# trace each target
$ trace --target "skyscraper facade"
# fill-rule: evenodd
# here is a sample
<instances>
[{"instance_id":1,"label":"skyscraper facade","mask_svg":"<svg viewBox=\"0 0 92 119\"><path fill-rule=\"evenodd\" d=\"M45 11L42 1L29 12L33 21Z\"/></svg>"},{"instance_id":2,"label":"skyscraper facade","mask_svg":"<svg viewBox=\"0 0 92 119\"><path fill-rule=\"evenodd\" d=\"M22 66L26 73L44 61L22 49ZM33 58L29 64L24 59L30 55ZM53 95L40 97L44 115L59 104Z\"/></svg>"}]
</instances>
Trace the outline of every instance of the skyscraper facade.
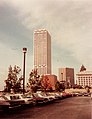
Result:
<instances>
[{"instance_id":1,"label":"skyscraper facade","mask_svg":"<svg viewBox=\"0 0 92 119\"><path fill-rule=\"evenodd\" d=\"M65 83L69 83L69 85L74 85L74 68L59 68L59 79L60 81L64 81Z\"/></svg>"},{"instance_id":2,"label":"skyscraper facade","mask_svg":"<svg viewBox=\"0 0 92 119\"><path fill-rule=\"evenodd\" d=\"M38 74L40 75L47 74L51 74L51 37L48 31L44 29L38 29L40 30L35 30L34 33L34 69L37 69Z\"/></svg>"}]
</instances>

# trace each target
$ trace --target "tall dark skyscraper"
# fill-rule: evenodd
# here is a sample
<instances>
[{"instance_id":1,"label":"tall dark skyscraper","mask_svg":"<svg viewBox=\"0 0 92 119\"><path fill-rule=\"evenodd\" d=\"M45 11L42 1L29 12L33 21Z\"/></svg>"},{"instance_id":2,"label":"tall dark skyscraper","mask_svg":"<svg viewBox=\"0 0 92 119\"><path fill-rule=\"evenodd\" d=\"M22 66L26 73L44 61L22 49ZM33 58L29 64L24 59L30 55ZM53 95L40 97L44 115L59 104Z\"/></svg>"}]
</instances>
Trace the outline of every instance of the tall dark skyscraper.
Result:
<instances>
[{"instance_id":1,"label":"tall dark skyscraper","mask_svg":"<svg viewBox=\"0 0 92 119\"><path fill-rule=\"evenodd\" d=\"M59 68L59 80L62 81L63 81L72 85L74 85L74 68Z\"/></svg>"}]
</instances>

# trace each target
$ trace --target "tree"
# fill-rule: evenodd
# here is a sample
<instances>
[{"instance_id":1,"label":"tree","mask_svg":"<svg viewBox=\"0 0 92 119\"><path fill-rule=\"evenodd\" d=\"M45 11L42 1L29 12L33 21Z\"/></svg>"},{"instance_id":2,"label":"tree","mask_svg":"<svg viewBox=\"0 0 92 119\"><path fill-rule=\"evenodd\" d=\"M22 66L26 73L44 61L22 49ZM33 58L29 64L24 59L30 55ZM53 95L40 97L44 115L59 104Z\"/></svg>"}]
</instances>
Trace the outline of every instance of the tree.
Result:
<instances>
[{"instance_id":1,"label":"tree","mask_svg":"<svg viewBox=\"0 0 92 119\"><path fill-rule=\"evenodd\" d=\"M12 92L11 91L12 88L14 92L20 92L18 91L22 90L22 78L20 77L19 79L18 76L21 70L20 67L19 67L15 65L13 69L11 65L10 66L8 70L8 77L5 81L6 85L4 91L8 92Z\"/></svg>"},{"instance_id":2,"label":"tree","mask_svg":"<svg viewBox=\"0 0 92 119\"><path fill-rule=\"evenodd\" d=\"M39 89L41 85L40 84L40 75L38 75L37 70L38 69L33 69L29 75L29 79L28 86L29 86L31 91L34 92L38 91L36 90Z\"/></svg>"},{"instance_id":3,"label":"tree","mask_svg":"<svg viewBox=\"0 0 92 119\"><path fill-rule=\"evenodd\" d=\"M65 90L65 86L64 83L62 83L58 81L57 81L55 86L55 90L61 92L59 91L64 91Z\"/></svg>"},{"instance_id":4,"label":"tree","mask_svg":"<svg viewBox=\"0 0 92 119\"><path fill-rule=\"evenodd\" d=\"M64 91L65 90L65 86L64 83L60 83L60 91Z\"/></svg>"},{"instance_id":5,"label":"tree","mask_svg":"<svg viewBox=\"0 0 92 119\"><path fill-rule=\"evenodd\" d=\"M60 92L60 82L58 80L55 85L55 90Z\"/></svg>"}]
</instances>

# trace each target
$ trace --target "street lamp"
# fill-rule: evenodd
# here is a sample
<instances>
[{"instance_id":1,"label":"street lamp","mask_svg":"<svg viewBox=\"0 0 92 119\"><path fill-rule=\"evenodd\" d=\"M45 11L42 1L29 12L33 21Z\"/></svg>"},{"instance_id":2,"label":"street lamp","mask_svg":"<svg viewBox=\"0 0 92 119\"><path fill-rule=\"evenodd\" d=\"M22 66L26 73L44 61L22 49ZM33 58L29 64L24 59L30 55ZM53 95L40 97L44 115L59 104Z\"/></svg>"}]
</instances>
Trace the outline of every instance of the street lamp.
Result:
<instances>
[{"instance_id":1,"label":"street lamp","mask_svg":"<svg viewBox=\"0 0 92 119\"><path fill-rule=\"evenodd\" d=\"M27 57L25 57L27 50L27 48L23 48L24 57L23 64L23 95L25 92L25 58Z\"/></svg>"}]
</instances>

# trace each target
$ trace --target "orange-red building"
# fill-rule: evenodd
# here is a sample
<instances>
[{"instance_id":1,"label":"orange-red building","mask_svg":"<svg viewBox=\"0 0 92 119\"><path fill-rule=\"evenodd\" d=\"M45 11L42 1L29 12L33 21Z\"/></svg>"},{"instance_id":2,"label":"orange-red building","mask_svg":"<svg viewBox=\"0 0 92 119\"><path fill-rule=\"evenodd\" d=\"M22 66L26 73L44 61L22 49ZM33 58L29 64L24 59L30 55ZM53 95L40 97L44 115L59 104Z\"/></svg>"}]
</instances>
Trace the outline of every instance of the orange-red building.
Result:
<instances>
[{"instance_id":1,"label":"orange-red building","mask_svg":"<svg viewBox=\"0 0 92 119\"><path fill-rule=\"evenodd\" d=\"M43 75L42 77L43 79L42 80L42 84L45 88L46 85L47 89L51 89L52 87L52 90L55 90L55 85L57 81L57 76L56 75L46 74L47 75Z\"/></svg>"}]
</instances>

